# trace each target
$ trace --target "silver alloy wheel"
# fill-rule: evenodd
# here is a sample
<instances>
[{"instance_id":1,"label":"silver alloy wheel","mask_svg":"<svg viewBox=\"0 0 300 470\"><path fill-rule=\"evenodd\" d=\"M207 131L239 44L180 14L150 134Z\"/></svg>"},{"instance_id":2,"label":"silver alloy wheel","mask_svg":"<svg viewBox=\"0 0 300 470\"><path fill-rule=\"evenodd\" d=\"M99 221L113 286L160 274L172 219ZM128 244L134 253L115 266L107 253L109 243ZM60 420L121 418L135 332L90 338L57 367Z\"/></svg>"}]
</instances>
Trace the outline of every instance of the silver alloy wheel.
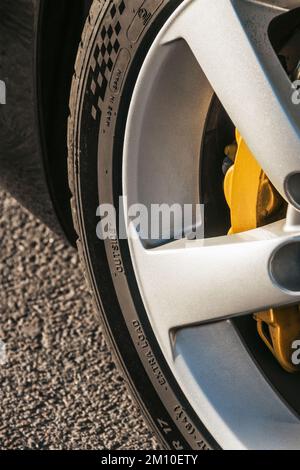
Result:
<instances>
[{"instance_id":1,"label":"silver alloy wheel","mask_svg":"<svg viewBox=\"0 0 300 470\"><path fill-rule=\"evenodd\" d=\"M233 325L230 318L281 305L300 303L300 286L290 282L288 270L283 269L289 258L280 257L283 276L275 277L271 261L284 244L300 246L298 201L289 184L290 175L300 175L300 127L299 110L291 102L291 84L268 40L267 29L272 19L299 5L298 1L210 0L187 0L176 10L154 42L143 66L136 84L128 118L124 148L123 192L128 204L177 203L182 204L199 202L199 169L200 149L207 114L214 90L235 125L240 131L272 182L285 199L290 202L287 220L241 234L197 241L173 241L158 247L145 244L137 237L133 223L127 220L131 257L142 298L153 329L169 365L188 400L216 441L225 449L300 449L300 423L298 418L268 383L248 353Z\"/></svg>"}]
</instances>

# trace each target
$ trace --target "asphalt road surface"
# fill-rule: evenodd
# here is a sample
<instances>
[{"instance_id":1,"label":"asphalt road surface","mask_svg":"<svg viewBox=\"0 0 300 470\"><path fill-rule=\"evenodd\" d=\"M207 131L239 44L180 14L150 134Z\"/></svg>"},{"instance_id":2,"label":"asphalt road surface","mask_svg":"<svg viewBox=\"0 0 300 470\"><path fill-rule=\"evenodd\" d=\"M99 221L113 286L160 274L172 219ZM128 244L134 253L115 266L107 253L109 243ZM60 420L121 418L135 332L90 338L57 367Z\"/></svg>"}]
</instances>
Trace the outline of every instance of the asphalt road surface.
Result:
<instances>
[{"instance_id":1,"label":"asphalt road surface","mask_svg":"<svg viewBox=\"0 0 300 470\"><path fill-rule=\"evenodd\" d=\"M116 369L105 343L101 328L94 317L88 293L81 273L77 253L5 194L0 192L0 340L4 342L6 350L6 361L0 365L0 449L156 449L157 442L147 428L141 415L129 397L123 382Z\"/></svg>"}]
</instances>

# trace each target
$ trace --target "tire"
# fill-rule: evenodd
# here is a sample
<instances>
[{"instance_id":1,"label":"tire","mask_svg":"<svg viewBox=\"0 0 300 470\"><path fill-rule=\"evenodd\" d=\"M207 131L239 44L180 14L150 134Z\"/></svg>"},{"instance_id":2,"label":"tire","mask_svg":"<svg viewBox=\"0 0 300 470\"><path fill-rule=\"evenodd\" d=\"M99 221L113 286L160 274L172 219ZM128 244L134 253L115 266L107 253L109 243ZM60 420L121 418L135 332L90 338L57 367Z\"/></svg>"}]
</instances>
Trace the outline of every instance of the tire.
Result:
<instances>
[{"instance_id":1,"label":"tire","mask_svg":"<svg viewBox=\"0 0 300 470\"><path fill-rule=\"evenodd\" d=\"M107 247L96 235L97 218L96 211L99 203L98 191L99 185L112 195L111 202L117 203L120 192L118 180L122 164L122 146L125 124L134 84L149 47L163 24L182 0L171 0L148 2L151 9L150 18L141 29L139 39L134 44L129 41L126 31L136 18L143 0L116 0L112 1L94 0L83 34L77 58L71 94L68 142L69 154L69 178L72 195L72 208L74 223L78 236L78 247L85 273L95 304L95 308L105 328L106 335L131 391L152 428L159 438L163 448L172 449L219 449L218 445L195 414L179 388L161 352L146 315L136 286L127 243L117 239ZM118 62L122 76L113 95L110 89L115 78L116 61L120 50L127 51L125 63ZM98 182L97 171L98 165L105 165L104 178Z\"/></svg>"}]
</instances>

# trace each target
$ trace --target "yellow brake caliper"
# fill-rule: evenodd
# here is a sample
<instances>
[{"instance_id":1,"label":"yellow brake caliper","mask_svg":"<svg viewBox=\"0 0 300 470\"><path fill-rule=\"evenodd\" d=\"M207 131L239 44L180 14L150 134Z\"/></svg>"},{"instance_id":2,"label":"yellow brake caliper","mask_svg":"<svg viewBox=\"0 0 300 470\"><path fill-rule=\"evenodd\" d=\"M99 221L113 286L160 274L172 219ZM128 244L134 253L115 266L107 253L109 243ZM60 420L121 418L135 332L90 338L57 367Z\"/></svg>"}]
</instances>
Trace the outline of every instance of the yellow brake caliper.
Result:
<instances>
[{"instance_id":1,"label":"yellow brake caliper","mask_svg":"<svg viewBox=\"0 0 300 470\"><path fill-rule=\"evenodd\" d=\"M226 174L224 184L225 196L230 209L231 217L231 228L229 234L233 234L253 229L282 218L282 211L285 207L283 201L253 156L242 137L237 131L235 144L226 147L225 154L234 162ZM284 369L289 372L297 372L300 368L292 364L292 356L293 352L292 345L295 340L300 338L300 311L298 306L273 309L255 314L254 317L257 322L258 333L264 342Z\"/></svg>"}]
</instances>

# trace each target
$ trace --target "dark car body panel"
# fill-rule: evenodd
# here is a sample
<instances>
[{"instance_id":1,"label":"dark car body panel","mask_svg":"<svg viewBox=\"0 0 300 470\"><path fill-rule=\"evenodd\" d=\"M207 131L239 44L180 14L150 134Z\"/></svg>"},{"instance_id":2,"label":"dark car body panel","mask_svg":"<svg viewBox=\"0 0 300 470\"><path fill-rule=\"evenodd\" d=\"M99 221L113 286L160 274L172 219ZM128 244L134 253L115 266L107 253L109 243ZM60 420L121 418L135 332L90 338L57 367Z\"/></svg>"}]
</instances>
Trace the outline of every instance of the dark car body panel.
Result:
<instances>
[{"instance_id":1,"label":"dark car body panel","mask_svg":"<svg viewBox=\"0 0 300 470\"><path fill-rule=\"evenodd\" d=\"M67 179L67 124L69 95L77 48L90 1L74 0L0 0L0 80L4 81L6 86L6 104L0 105L0 186L11 194L40 219L57 232L66 234L71 243L75 237L72 224L69 200L70 196Z\"/></svg>"}]
</instances>

